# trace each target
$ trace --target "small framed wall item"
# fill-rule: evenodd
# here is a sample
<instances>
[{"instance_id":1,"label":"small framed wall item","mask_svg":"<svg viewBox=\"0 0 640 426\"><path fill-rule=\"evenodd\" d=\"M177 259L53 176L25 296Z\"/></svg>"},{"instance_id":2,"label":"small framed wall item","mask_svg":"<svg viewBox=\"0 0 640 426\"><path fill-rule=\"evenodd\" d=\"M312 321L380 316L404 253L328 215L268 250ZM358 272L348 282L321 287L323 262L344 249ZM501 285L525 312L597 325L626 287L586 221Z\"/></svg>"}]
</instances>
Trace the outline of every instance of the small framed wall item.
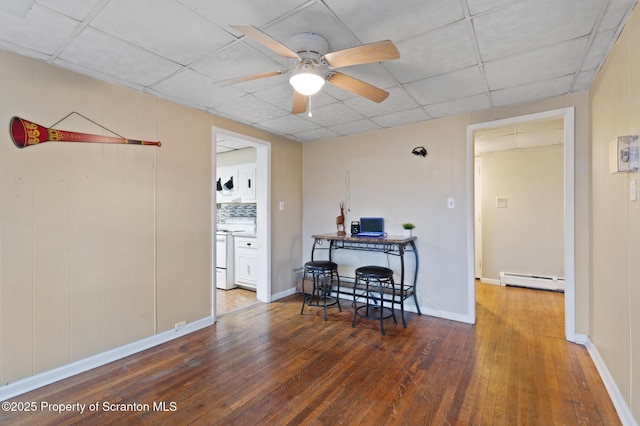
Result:
<instances>
[{"instance_id":1,"label":"small framed wall item","mask_svg":"<svg viewBox=\"0 0 640 426\"><path fill-rule=\"evenodd\" d=\"M624 136L620 136L609 143L609 163L610 173L627 172L632 172L637 171L639 167L638 144L638 135L628 135Z\"/></svg>"}]
</instances>

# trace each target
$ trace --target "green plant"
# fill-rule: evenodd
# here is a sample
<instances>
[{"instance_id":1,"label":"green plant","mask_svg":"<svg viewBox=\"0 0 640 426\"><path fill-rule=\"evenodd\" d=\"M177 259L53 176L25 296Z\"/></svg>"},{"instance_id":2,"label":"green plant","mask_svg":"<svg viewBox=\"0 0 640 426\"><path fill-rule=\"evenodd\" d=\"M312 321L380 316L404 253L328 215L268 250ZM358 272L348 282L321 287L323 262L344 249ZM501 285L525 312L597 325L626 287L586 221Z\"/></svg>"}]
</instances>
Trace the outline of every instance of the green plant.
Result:
<instances>
[{"instance_id":1,"label":"green plant","mask_svg":"<svg viewBox=\"0 0 640 426\"><path fill-rule=\"evenodd\" d=\"M415 227L416 226L412 223L408 222L407 223L403 223L402 226L405 229L414 229Z\"/></svg>"}]
</instances>

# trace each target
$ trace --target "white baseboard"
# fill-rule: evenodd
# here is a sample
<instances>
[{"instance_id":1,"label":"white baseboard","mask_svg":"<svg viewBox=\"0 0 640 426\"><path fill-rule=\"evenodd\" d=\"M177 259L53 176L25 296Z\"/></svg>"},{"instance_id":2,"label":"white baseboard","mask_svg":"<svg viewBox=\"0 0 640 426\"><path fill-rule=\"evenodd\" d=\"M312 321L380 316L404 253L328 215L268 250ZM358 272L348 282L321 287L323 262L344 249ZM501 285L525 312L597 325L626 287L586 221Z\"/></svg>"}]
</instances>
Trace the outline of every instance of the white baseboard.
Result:
<instances>
[{"instance_id":1,"label":"white baseboard","mask_svg":"<svg viewBox=\"0 0 640 426\"><path fill-rule=\"evenodd\" d=\"M192 322L177 330L169 330L95 355L65 365L57 368L34 375L0 387L0 402L44 386L123 358L196 331L214 323L213 317L208 317Z\"/></svg>"},{"instance_id":2,"label":"white baseboard","mask_svg":"<svg viewBox=\"0 0 640 426\"><path fill-rule=\"evenodd\" d=\"M293 287L289 289L272 295L272 301L278 300L292 295L296 293L297 291L296 287Z\"/></svg>"},{"instance_id":3,"label":"white baseboard","mask_svg":"<svg viewBox=\"0 0 640 426\"><path fill-rule=\"evenodd\" d=\"M632 414L630 409L604 362L595 346L588 336L585 336L585 346L604 384L623 425L632 426L636 426L638 425Z\"/></svg>"}]
</instances>

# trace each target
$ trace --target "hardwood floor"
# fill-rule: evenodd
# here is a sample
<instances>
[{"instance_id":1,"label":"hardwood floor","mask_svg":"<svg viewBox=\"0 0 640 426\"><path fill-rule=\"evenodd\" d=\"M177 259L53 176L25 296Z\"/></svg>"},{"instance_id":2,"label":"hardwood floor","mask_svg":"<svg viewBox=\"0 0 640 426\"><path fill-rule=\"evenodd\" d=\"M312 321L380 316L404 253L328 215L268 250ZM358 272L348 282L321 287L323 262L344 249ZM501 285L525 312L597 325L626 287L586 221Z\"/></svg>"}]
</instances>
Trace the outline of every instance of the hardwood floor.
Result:
<instances>
[{"instance_id":1,"label":"hardwood floor","mask_svg":"<svg viewBox=\"0 0 640 426\"><path fill-rule=\"evenodd\" d=\"M328 321L322 321L322 309L305 308L305 314L300 316L301 296L297 295L269 304L255 304L222 317L217 324L174 341L15 398L13 402L36 402L38 410L32 413L0 413L0 423L23 424L101 424L319 425L323 424L458 425L476 424L531 425L590 424L613 425L620 424L612 403L584 347L564 341L563 295L559 293L477 284L477 324L472 325L408 313L406 330L388 320L385 337L380 335L378 322L361 320L352 328L350 302L343 303L343 312L330 308ZM40 408L43 401L52 404L86 404L85 412L53 413Z\"/></svg>"},{"instance_id":2,"label":"hardwood floor","mask_svg":"<svg viewBox=\"0 0 640 426\"><path fill-rule=\"evenodd\" d=\"M226 290L216 289L216 314L218 317L240 308L246 307L257 302L256 292L240 288L233 288L235 289Z\"/></svg>"}]
</instances>

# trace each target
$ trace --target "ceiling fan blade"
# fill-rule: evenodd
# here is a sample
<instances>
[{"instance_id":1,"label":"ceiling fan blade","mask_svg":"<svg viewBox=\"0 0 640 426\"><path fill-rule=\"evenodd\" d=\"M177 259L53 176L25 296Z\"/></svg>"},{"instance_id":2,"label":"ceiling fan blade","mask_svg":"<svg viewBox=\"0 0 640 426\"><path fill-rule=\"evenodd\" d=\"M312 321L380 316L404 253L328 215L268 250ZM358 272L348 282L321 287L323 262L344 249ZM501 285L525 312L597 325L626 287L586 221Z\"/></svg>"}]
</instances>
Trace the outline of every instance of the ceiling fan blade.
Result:
<instances>
[{"instance_id":1,"label":"ceiling fan blade","mask_svg":"<svg viewBox=\"0 0 640 426\"><path fill-rule=\"evenodd\" d=\"M325 54L324 58L328 65L334 68L337 68L367 63L399 59L400 55L395 45L390 40L382 41L354 47Z\"/></svg>"},{"instance_id":2,"label":"ceiling fan blade","mask_svg":"<svg viewBox=\"0 0 640 426\"><path fill-rule=\"evenodd\" d=\"M375 86L344 74L336 72L328 77L326 81L336 86L366 98L374 102L379 103L385 100L389 95L389 93Z\"/></svg>"},{"instance_id":3,"label":"ceiling fan blade","mask_svg":"<svg viewBox=\"0 0 640 426\"><path fill-rule=\"evenodd\" d=\"M294 95L292 109L292 114L298 114L306 112L308 107L309 96L303 95L294 90Z\"/></svg>"},{"instance_id":4,"label":"ceiling fan blade","mask_svg":"<svg viewBox=\"0 0 640 426\"><path fill-rule=\"evenodd\" d=\"M282 44L256 28L249 25L230 25L230 27L243 34L282 56L286 58L295 59L300 59L300 57L294 52Z\"/></svg>"},{"instance_id":5,"label":"ceiling fan blade","mask_svg":"<svg viewBox=\"0 0 640 426\"><path fill-rule=\"evenodd\" d=\"M280 75L284 73L283 71L269 71L266 72L248 75L238 77L220 81L220 82L216 83L221 86L232 85L238 83L259 79L269 77Z\"/></svg>"}]
</instances>

